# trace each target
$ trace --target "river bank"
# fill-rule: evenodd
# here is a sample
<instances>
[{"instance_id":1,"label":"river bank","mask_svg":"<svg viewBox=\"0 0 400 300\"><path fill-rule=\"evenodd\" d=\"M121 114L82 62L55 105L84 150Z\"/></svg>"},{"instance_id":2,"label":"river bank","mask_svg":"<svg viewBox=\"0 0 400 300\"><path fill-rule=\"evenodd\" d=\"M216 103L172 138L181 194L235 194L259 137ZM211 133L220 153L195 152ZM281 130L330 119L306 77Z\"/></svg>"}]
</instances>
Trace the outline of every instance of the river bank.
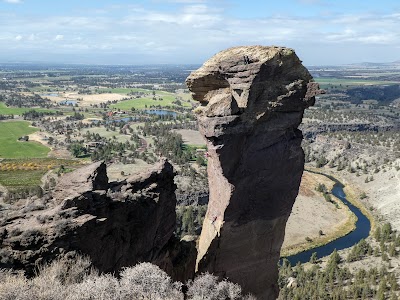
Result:
<instances>
[{"instance_id":1,"label":"river bank","mask_svg":"<svg viewBox=\"0 0 400 300\"><path fill-rule=\"evenodd\" d=\"M315 173L322 174L331 178L337 182L341 183L344 187L343 188L344 192L346 193L347 199L350 203L358 208L369 220L371 224L371 232L373 232L377 226L376 222L376 218L371 211L371 209L367 207L368 203L364 199L363 201L361 196L364 192L364 190L361 186L359 182L355 182L354 180L350 180L346 173L340 174L333 172L328 169L320 169L309 167L307 170ZM336 179L340 177L340 180Z\"/></svg>"},{"instance_id":2,"label":"river bank","mask_svg":"<svg viewBox=\"0 0 400 300\"><path fill-rule=\"evenodd\" d=\"M312 249L319 249L339 239L343 242L343 238L351 234L350 238L358 234L353 232L356 228L356 224L360 221L350 210L348 206L341 200L336 197L332 197L333 201L337 203L339 209L346 210L347 218L346 220L341 222L340 226L336 226L334 230L311 240L311 239L302 243L293 245L289 247L282 247L281 257L287 257L306 252ZM348 201L350 206L354 205L359 212L357 212L361 218L364 218L363 223L366 219L372 228L375 228L375 223L372 215L358 199L359 193L355 191L353 187L348 185L344 187L344 191L339 192L340 196L341 196L343 192L344 201ZM332 175L334 174L328 174L322 173L320 169L309 168L306 172L309 172L327 177L338 185L342 186L341 182ZM369 235L369 229L368 232L364 232L361 236L365 237ZM345 198L344 192L348 195L348 199ZM332 190L331 186L328 190ZM351 243L347 245L351 245Z\"/></svg>"},{"instance_id":3,"label":"river bank","mask_svg":"<svg viewBox=\"0 0 400 300\"><path fill-rule=\"evenodd\" d=\"M350 203L347 199L341 183L336 183L332 190L332 194L339 198L357 217L356 227L353 231L348 234L333 241L325 245L302 252L295 255L286 257L291 263L293 266L299 262L304 263L309 261L314 252L316 254L317 258L321 258L330 255L335 249L338 250L349 248L358 243L361 239L365 239L369 237L371 225L367 217L356 207Z\"/></svg>"}]
</instances>

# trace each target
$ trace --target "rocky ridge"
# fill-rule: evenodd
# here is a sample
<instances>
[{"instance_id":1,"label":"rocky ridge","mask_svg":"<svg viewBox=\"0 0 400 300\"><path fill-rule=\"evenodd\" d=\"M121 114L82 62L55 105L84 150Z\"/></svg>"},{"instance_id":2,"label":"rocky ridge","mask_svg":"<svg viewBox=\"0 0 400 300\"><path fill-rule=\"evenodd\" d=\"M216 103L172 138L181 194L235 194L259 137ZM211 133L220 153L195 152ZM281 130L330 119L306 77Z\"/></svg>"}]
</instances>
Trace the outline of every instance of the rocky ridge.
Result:
<instances>
[{"instance_id":1,"label":"rocky ridge","mask_svg":"<svg viewBox=\"0 0 400 300\"><path fill-rule=\"evenodd\" d=\"M24 269L31 276L38 265L59 258L73 258L77 253L89 256L94 266L102 272L118 272L121 268L134 265L139 262L151 262L160 266L176 280L184 280L193 276L196 252L194 243L176 240L174 234L176 219L175 209L176 201L175 195L174 172L171 164L164 159L147 172L132 176L121 182L108 182L106 166L103 162L98 162L63 176L55 188L52 199L40 199L33 202L19 203L2 212L0 228L1 257L0 268Z\"/></svg>"},{"instance_id":2,"label":"rocky ridge","mask_svg":"<svg viewBox=\"0 0 400 300\"><path fill-rule=\"evenodd\" d=\"M231 280L241 285L245 291L253 293L259 299L276 299L278 292L277 280L278 276L277 265L281 246L283 241L286 223L297 195L304 166L304 155L301 148L302 134L298 127L302 120L304 109L314 104L315 97L319 92L319 88L292 49L280 47L249 46L230 48L215 55L199 69L191 73L186 82L195 99L202 104L196 110L200 132L205 137L208 149L208 172L210 195L207 213L203 225L198 248L197 268L199 272L208 271Z\"/></svg>"}]
</instances>

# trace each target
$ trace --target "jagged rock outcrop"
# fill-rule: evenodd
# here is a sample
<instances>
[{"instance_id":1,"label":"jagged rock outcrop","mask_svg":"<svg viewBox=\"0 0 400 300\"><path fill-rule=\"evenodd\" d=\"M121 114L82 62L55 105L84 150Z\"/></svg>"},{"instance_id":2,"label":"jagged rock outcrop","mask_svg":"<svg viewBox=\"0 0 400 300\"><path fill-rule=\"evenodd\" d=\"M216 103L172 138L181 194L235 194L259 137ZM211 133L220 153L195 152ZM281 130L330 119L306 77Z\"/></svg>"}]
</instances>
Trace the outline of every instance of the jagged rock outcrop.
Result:
<instances>
[{"instance_id":1,"label":"jagged rock outcrop","mask_svg":"<svg viewBox=\"0 0 400 300\"><path fill-rule=\"evenodd\" d=\"M108 190L108 178L106 170L106 166L104 162L98 162L90 165L84 168L79 169L74 172L68 173L64 175L54 189L53 193L53 197L56 202L59 203L67 198L71 198L78 197L83 194L97 190Z\"/></svg>"},{"instance_id":2,"label":"jagged rock outcrop","mask_svg":"<svg viewBox=\"0 0 400 300\"><path fill-rule=\"evenodd\" d=\"M250 46L233 48L220 52L209 60L198 70L191 73L186 82L195 100L200 101L201 106L196 109L200 131L206 140L208 148L208 171L210 194L208 208L199 242L197 266L199 272L208 271L240 284L246 292L251 292L259 299L275 299L278 293L277 278L277 264L285 230L285 225L297 195L304 166L304 155L301 148L302 134L297 128L302 120L304 109L314 104L319 88L292 49L277 47Z\"/></svg>"},{"instance_id":3,"label":"jagged rock outcrop","mask_svg":"<svg viewBox=\"0 0 400 300\"><path fill-rule=\"evenodd\" d=\"M24 269L28 274L32 274L34 269L38 264L61 257L72 257L77 253L88 255L96 268L103 272L117 272L123 267L132 266L139 262L151 262L159 265L176 280L182 280L193 277L196 253L194 243L179 241L174 236L176 217L175 209L176 201L175 195L174 172L171 164L163 160L147 172L132 176L121 182L113 182L109 184L104 163L96 163L63 176L55 189L54 196L47 205L36 203L31 203L20 209L16 208L3 213L0 229L1 260L0 268Z\"/></svg>"}]
</instances>

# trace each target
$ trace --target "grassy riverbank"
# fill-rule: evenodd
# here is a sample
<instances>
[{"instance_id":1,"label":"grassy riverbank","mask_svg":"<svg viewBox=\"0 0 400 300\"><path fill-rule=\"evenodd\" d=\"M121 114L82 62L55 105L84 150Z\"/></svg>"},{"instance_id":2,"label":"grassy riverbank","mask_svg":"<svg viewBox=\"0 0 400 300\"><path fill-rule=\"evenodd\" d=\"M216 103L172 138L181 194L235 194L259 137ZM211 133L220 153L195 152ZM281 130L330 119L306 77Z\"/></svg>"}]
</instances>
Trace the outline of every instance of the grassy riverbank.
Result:
<instances>
[{"instance_id":1,"label":"grassy riverbank","mask_svg":"<svg viewBox=\"0 0 400 300\"><path fill-rule=\"evenodd\" d=\"M343 187L345 192L347 197L346 197L348 201L358 208L368 219L370 222L371 226L370 235L376 228L376 224L375 219L370 210L367 208L365 206L360 200L360 196L362 193L362 191L348 184Z\"/></svg>"},{"instance_id":2,"label":"grassy riverbank","mask_svg":"<svg viewBox=\"0 0 400 300\"><path fill-rule=\"evenodd\" d=\"M337 203L339 209L345 209L348 217L337 229L329 234L324 235L314 238L310 241L288 247L282 249L281 253L281 257L286 257L315 248L321 246L325 245L352 232L356 228L355 226L357 218L350 210L341 200L337 198L332 195L332 199ZM369 220L371 224L371 232L375 227L375 222L373 217L369 210L359 201L361 192L357 190L349 184L348 184L343 188L345 192L347 200L359 209ZM335 174L321 172L321 169L310 168L306 171L318 174L323 175L336 182L341 183L334 175Z\"/></svg>"},{"instance_id":3,"label":"grassy riverbank","mask_svg":"<svg viewBox=\"0 0 400 300\"><path fill-rule=\"evenodd\" d=\"M331 233L322 235L319 237L312 239L312 241L308 242L307 241L303 243L284 248L282 248L281 253L281 257L285 257L294 255L298 253L302 252L321 246L325 245L337 239L346 235L356 229L355 225L357 218L342 201L337 198L332 196L333 201L338 205L339 209L345 209L348 217L339 227L338 229Z\"/></svg>"},{"instance_id":4,"label":"grassy riverbank","mask_svg":"<svg viewBox=\"0 0 400 300\"><path fill-rule=\"evenodd\" d=\"M325 172L321 172L320 169L314 168L309 168L309 171L322 174L328 176L332 178L339 183L343 184L343 189L346 194L347 200L356 207L367 217L370 222L371 226L370 235L374 231L377 225L376 224L375 218L371 212L364 204L361 200L361 196L364 191L359 188L352 183L347 181L343 178L340 179L340 181L336 179L336 174L332 172L326 170L322 170Z\"/></svg>"}]
</instances>

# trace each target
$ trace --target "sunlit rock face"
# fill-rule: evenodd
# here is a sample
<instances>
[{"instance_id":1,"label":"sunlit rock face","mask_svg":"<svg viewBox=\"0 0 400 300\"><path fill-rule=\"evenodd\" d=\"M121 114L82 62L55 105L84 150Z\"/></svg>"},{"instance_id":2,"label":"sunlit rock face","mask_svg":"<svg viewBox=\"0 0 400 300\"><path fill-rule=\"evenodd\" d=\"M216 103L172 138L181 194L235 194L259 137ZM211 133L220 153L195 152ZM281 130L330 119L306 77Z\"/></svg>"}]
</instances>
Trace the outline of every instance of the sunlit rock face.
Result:
<instances>
[{"instance_id":1,"label":"sunlit rock face","mask_svg":"<svg viewBox=\"0 0 400 300\"><path fill-rule=\"evenodd\" d=\"M281 47L248 46L228 49L217 54L210 59L199 69L191 73L186 82L195 99L202 104L196 110L200 131L206 140L208 149L208 173L210 193L210 199L198 247L197 268L199 272L208 271L240 284L246 292L250 292L260 299L276 299L278 292L277 280L278 276L277 264L284 237L286 223L297 195L304 166L304 156L301 146L302 134L298 127L302 120L304 109L314 104L316 95L319 91L318 86L292 49Z\"/></svg>"}]
</instances>

